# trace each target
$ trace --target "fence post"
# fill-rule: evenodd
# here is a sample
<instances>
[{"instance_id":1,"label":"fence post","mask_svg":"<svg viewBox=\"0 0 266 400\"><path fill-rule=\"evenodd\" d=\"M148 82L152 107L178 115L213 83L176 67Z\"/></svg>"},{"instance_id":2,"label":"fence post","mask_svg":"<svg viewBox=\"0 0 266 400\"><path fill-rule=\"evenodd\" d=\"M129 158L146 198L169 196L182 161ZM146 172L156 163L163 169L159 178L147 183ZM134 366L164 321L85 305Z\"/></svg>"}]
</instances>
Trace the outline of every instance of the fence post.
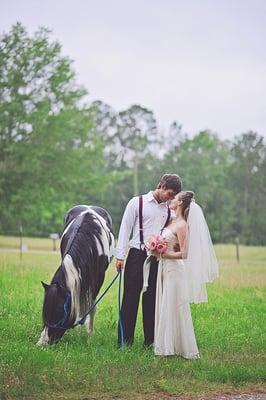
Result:
<instances>
[{"instance_id":1,"label":"fence post","mask_svg":"<svg viewBox=\"0 0 266 400\"><path fill-rule=\"evenodd\" d=\"M20 263L22 260L22 254L23 238L23 229L21 224L20 227Z\"/></svg>"},{"instance_id":2,"label":"fence post","mask_svg":"<svg viewBox=\"0 0 266 400\"><path fill-rule=\"evenodd\" d=\"M239 239L237 236L235 241L236 243L236 254L237 262L241 261L240 260L239 253Z\"/></svg>"},{"instance_id":3,"label":"fence post","mask_svg":"<svg viewBox=\"0 0 266 400\"><path fill-rule=\"evenodd\" d=\"M50 236L51 240L52 238L53 244L53 251L56 251L56 240L59 239L59 234L57 233L51 233Z\"/></svg>"}]
</instances>

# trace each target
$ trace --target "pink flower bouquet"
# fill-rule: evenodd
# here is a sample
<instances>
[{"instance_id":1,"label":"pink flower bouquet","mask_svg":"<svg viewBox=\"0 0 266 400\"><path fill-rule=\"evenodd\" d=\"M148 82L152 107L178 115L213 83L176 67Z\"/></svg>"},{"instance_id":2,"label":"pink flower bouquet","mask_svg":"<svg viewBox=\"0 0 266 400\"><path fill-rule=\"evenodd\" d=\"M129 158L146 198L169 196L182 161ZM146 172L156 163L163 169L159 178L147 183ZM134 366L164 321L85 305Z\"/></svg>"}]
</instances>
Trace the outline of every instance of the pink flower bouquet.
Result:
<instances>
[{"instance_id":1,"label":"pink flower bouquet","mask_svg":"<svg viewBox=\"0 0 266 400\"><path fill-rule=\"evenodd\" d=\"M155 251L161 254L165 252L167 249L168 242L166 238L160 235L153 235L148 241L146 244L146 248L150 251Z\"/></svg>"}]
</instances>

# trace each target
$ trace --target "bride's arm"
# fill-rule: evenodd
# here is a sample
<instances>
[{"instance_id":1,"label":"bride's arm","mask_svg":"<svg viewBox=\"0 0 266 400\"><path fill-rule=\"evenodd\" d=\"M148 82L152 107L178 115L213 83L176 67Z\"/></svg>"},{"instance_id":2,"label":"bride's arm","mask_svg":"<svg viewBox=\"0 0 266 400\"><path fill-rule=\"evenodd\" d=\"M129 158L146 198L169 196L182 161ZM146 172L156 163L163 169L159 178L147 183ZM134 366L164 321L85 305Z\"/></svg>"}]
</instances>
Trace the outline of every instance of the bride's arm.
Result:
<instances>
[{"instance_id":1,"label":"bride's arm","mask_svg":"<svg viewBox=\"0 0 266 400\"><path fill-rule=\"evenodd\" d=\"M176 236L177 236L180 249L179 251L168 251L162 254L161 257L165 259L181 259L186 258L186 247L187 229L187 225L186 223L182 224L176 226Z\"/></svg>"}]
</instances>

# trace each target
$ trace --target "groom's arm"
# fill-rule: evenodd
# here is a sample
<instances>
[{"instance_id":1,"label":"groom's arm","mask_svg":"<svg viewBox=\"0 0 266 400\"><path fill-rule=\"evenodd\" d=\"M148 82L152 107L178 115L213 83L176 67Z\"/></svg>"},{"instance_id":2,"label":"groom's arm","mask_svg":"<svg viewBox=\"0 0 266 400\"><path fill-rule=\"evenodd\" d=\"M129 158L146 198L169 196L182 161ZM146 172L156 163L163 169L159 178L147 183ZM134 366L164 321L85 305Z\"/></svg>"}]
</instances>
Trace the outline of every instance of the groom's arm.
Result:
<instances>
[{"instance_id":1,"label":"groom's arm","mask_svg":"<svg viewBox=\"0 0 266 400\"><path fill-rule=\"evenodd\" d=\"M136 220L137 210L137 203L138 199L134 196L129 202L126 207L122 220L119 232L118 240L116 248L114 253L117 260L116 265L117 271L121 271L123 269L129 240L132 230Z\"/></svg>"}]
</instances>

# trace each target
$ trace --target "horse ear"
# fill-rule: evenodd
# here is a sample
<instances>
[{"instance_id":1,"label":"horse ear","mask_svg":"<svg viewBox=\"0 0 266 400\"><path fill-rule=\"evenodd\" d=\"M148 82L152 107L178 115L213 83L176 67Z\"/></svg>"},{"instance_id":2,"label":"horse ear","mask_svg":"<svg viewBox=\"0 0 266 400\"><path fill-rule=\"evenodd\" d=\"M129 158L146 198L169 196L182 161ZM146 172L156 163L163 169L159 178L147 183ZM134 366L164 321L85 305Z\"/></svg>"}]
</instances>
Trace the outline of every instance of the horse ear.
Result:
<instances>
[{"instance_id":1,"label":"horse ear","mask_svg":"<svg viewBox=\"0 0 266 400\"><path fill-rule=\"evenodd\" d=\"M47 284L42 281L41 282L41 283L45 291L51 286Z\"/></svg>"}]
</instances>

